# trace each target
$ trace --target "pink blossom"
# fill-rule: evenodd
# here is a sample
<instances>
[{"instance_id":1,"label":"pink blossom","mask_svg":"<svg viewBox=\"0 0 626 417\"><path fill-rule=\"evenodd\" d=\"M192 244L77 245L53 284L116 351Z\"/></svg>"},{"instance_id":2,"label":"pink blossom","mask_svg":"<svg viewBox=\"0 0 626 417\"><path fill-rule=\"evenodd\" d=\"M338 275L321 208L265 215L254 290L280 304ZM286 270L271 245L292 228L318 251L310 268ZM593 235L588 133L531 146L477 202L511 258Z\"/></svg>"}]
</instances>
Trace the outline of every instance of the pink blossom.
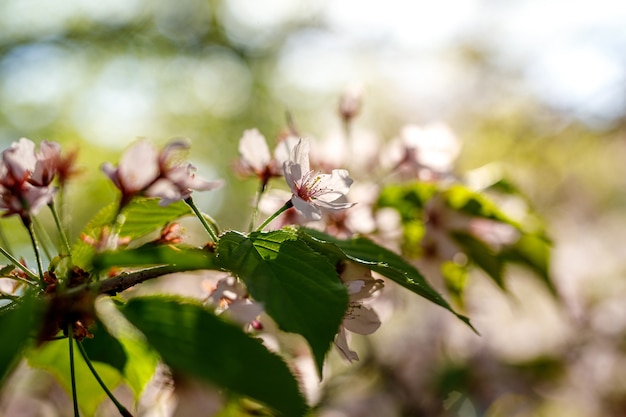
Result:
<instances>
[{"instance_id":1,"label":"pink blossom","mask_svg":"<svg viewBox=\"0 0 626 417\"><path fill-rule=\"evenodd\" d=\"M44 142L39 153L35 154L35 144L27 138L21 138L18 142L14 142L9 149L2 152L2 159L0 163L0 207L7 210L6 215L18 214L24 219L38 212L41 207L51 202L55 194L56 190L50 185L56 173L55 164L55 153L52 149L57 149L58 145L48 142Z\"/></svg>"},{"instance_id":2,"label":"pink blossom","mask_svg":"<svg viewBox=\"0 0 626 417\"><path fill-rule=\"evenodd\" d=\"M106 163L101 167L122 193L121 206L125 205L135 196L157 197L161 199L160 205L164 206L176 201L188 198L193 190L204 191L215 189L222 185L221 180L209 181L195 176L195 167L190 164L181 164L177 157L178 153L189 149L188 143L183 141L175 141L169 144L160 152L151 144L147 141L141 139L124 153L117 168L113 167L110 163Z\"/></svg>"},{"instance_id":3,"label":"pink blossom","mask_svg":"<svg viewBox=\"0 0 626 417\"><path fill-rule=\"evenodd\" d=\"M349 262L344 264L344 268L340 275L342 281L348 290L349 298L349 306L335 340L335 344L341 355L346 359L351 362L359 359L357 353L351 350L348 345L346 330L358 334L367 335L376 331L380 327L381 322L376 312L370 307L363 304L363 300L370 298L383 287L383 282L373 278L370 269L362 265Z\"/></svg>"},{"instance_id":4,"label":"pink blossom","mask_svg":"<svg viewBox=\"0 0 626 417\"><path fill-rule=\"evenodd\" d=\"M329 174L322 174L316 171L311 171L309 163L309 141L301 138L297 145L292 149L289 160L284 163L284 176L292 191L291 201L296 210L309 220L319 220L321 216L321 209L332 210L338 210L352 207L355 203L347 202L346 195L353 181L350 177L347 170L335 169Z\"/></svg>"}]
</instances>

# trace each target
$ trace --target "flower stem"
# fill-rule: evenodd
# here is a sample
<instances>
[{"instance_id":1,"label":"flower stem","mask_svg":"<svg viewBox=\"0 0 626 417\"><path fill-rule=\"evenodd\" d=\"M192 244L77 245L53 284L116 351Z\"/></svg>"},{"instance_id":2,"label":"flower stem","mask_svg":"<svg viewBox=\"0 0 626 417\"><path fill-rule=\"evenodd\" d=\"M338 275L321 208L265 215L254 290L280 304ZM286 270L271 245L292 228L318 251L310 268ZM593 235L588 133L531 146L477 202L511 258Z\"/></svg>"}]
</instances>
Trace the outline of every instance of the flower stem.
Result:
<instances>
[{"instance_id":1,"label":"flower stem","mask_svg":"<svg viewBox=\"0 0 626 417\"><path fill-rule=\"evenodd\" d=\"M96 379L107 395L115 405L118 410L123 417L132 417L132 414L119 402L108 388L95 369L89 358L85 349L81 342L77 342L77 345L82 356L90 370Z\"/></svg>"},{"instance_id":2,"label":"flower stem","mask_svg":"<svg viewBox=\"0 0 626 417\"><path fill-rule=\"evenodd\" d=\"M264 221L256 230L257 231L261 231L273 220L285 211L294 206L291 200L288 200L282 207Z\"/></svg>"},{"instance_id":3,"label":"flower stem","mask_svg":"<svg viewBox=\"0 0 626 417\"><path fill-rule=\"evenodd\" d=\"M35 255L38 268L39 275L39 279L42 289L46 289L46 284L44 280L43 273L43 268L40 254L36 236L34 232L33 223L29 217L22 217L22 221L24 225L27 229L32 243Z\"/></svg>"},{"instance_id":4,"label":"flower stem","mask_svg":"<svg viewBox=\"0 0 626 417\"><path fill-rule=\"evenodd\" d=\"M68 255L71 255L71 248L69 244L68 240L62 226L59 215L55 207L54 203L50 202L48 205L52 213L58 232L62 242Z\"/></svg>"},{"instance_id":5,"label":"flower stem","mask_svg":"<svg viewBox=\"0 0 626 417\"><path fill-rule=\"evenodd\" d=\"M259 204L263 194L267 187L267 180L261 180L256 196L253 210L250 221L249 228L249 233L253 230L256 219L258 214L258 210Z\"/></svg>"},{"instance_id":6,"label":"flower stem","mask_svg":"<svg viewBox=\"0 0 626 417\"><path fill-rule=\"evenodd\" d=\"M73 330L71 322L68 326L69 353L70 359L70 367L71 385L73 405L74 413L74 417L78 417L80 416L78 408L78 404L76 388L75 366L74 361L74 345Z\"/></svg>"},{"instance_id":7,"label":"flower stem","mask_svg":"<svg viewBox=\"0 0 626 417\"><path fill-rule=\"evenodd\" d=\"M183 201L190 207L205 229L210 236L213 242L217 242L218 238L211 226L207 222L205 217L199 210L193 201L192 197L189 197Z\"/></svg>"},{"instance_id":8,"label":"flower stem","mask_svg":"<svg viewBox=\"0 0 626 417\"><path fill-rule=\"evenodd\" d=\"M3 228L0 224L0 246L5 248L8 250L6 251L11 251L9 243L6 238Z\"/></svg>"},{"instance_id":9,"label":"flower stem","mask_svg":"<svg viewBox=\"0 0 626 417\"><path fill-rule=\"evenodd\" d=\"M7 258L11 261L11 263L23 271L27 276L33 280L38 280L38 277L31 271L20 262L16 259L8 252L2 247L0 245L0 253L1 253ZM26 280L20 280L26 282L30 285L34 284Z\"/></svg>"},{"instance_id":10,"label":"flower stem","mask_svg":"<svg viewBox=\"0 0 626 417\"><path fill-rule=\"evenodd\" d=\"M50 262L52 259L52 255L49 248L55 246L39 220L36 218L32 219L34 231L38 237L38 241L39 245L38 245L45 256Z\"/></svg>"}]
</instances>

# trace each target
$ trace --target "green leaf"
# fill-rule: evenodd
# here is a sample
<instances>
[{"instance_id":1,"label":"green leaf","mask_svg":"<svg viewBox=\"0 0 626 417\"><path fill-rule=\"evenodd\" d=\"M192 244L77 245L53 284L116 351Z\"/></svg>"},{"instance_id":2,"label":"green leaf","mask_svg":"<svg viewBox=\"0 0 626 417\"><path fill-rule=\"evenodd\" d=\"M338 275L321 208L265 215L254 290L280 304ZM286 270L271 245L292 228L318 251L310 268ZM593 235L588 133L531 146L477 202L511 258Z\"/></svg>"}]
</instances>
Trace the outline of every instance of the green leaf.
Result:
<instances>
[{"instance_id":1,"label":"green leaf","mask_svg":"<svg viewBox=\"0 0 626 417\"><path fill-rule=\"evenodd\" d=\"M81 237L77 240L72 249L72 262L77 266L89 272L92 268L91 260L96 251L94 247L84 242L82 238L84 236L92 239L95 241L99 241L103 226L112 224L113 219L117 210L118 205L115 203L111 203L99 211L88 223L81 233Z\"/></svg>"},{"instance_id":2,"label":"green leaf","mask_svg":"<svg viewBox=\"0 0 626 417\"><path fill-rule=\"evenodd\" d=\"M124 376L125 382L132 390L135 397L135 401L139 399L148 382L152 379L159 361L159 357L155 350L148 345L144 337L120 312L115 304L121 302L116 298L102 297L97 300L96 306L97 314L113 337L117 339L123 348L124 353L128 359L125 363L122 372ZM97 336L93 339L98 341Z\"/></svg>"},{"instance_id":3,"label":"green leaf","mask_svg":"<svg viewBox=\"0 0 626 417\"><path fill-rule=\"evenodd\" d=\"M380 246L368 239L360 237L345 240L341 240L322 232L310 229L300 228L298 233L319 249L319 244L323 243L331 246L327 251L334 251L333 246L339 249L343 252L345 259L364 265L419 295L451 312L475 331L468 318L455 312L444 298L430 286L426 280L417 269L400 256Z\"/></svg>"},{"instance_id":4,"label":"green leaf","mask_svg":"<svg viewBox=\"0 0 626 417\"><path fill-rule=\"evenodd\" d=\"M485 271L501 289L506 289L504 278L504 260L490 247L485 243L468 233L458 232L451 232L450 235L468 257L470 261Z\"/></svg>"},{"instance_id":5,"label":"green leaf","mask_svg":"<svg viewBox=\"0 0 626 417\"><path fill-rule=\"evenodd\" d=\"M2 340L0 344L0 387L21 357L31 335L35 331L35 327L39 322L41 311L38 304L38 300L33 295L28 294L20 298L19 302L16 302L15 307L4 311L0 315L0 336Z\"/></svg>"},{"instance_id":6,"label":"green leaf","mask_svg":"<svg viewBox=\"0 0 626 417\"><path fill-rule=\"evenodd\" d=\"M152 245L148 244L138 248L134 249L104 252L99 254L94 255L92 262L94 268L102 270L111 267L129 267L163 265L170 265L173 269L182 271L186 270L209 269L217 269L216 262L216 254L210 251L202 249L178 247L170 245Z\"/></svg>"},{"instance_id":7,"label":"green leaf","mask_svg":"<svg viewBox=\"0 0 626 417\"><path fill-rule=\"evenodd\" d=\"M404 221L412 221L422 218L423 210L426 204L438 191L437 184L420 182L415 182L408 184L395 184L384 187L379 196L377 203L377 207L390 207L396 209L400 214Z\"/></svg>"},{"instance_id":8,"label":"green leaf","mask_svg":"<svg viewBox=\"0 0 626 417\"><path fill-rule=\"evenodd\" d=\"M49 342L37 349L30 350L26 355L31 366L46 370L53 375L71 396L70 364L69 359L69 339L63 339ZM75 345L74 350L75 354L74 359L75 364L76 390L79 406L85 415L93 416L101 402L106 398L106 394L102 389L86 364ZM122 380L122 375L112 367L104 363L94 362L94 367L106 386L112 391Z\"/></svg>"},{"instance_id":9,"label":"green leaf","mask_svg":"<svg viewBox=\"0 0 626 417\"><path fill-rule=\"evenodd\" d=\"M136 198L124 208L123 213L125 220L120 233L122 237L138 238L161 228L168 223L191 213L189 207L183 202L176 202L164 207L158 205L159 199ZM112 203L99 211L89 222L81 234L99 242L103 227L110 227L115 220L118 208L118 203ZM79 239L72 249L72 260L74 264L85 270L92 270L91 260L95 253L94 247Z\"/></svg>"},{"instance_id":10,"label":"green leaf","mask_svg":"<svg viewBox=\"0 0 626 417\"><path fill-rule=\"evenodd\" d=\"M164 207L159 205L160 199L136 198L125 209L123 213L125 218L120 235L124 237L138 238L163 227L166 224L186 215L192 214L191 209L182 201L178 201L170 204Z\"/></svg>"},{"instance_id":11,"label":"green leaf","mask_svg":"<svg viewBox=\"0 0 626 417\"><path fill-rule=\"evenodd\" d=\"M443 194L448 206L453 209L472 216L482 218L493 220L508 224L520 230L522 229L520 225L502 212L493 201L489 199L484 195L470 189L462 185L451 185Z\"/></svg>"},{"instance_id":12,"label":"green leaf","mask_svg":"<svg viewBox=\"0 0 626 417\"><path fill-rule=\"evenodd\" d=\"M261 402L287 416L304 416L307 409L304 399L299 391L297 382L282 359L277 355L268 351L261 342L245 334L240 328L221 319L197 304L173 297L155 297L134 297L124 306L120 308L123 314L145 335L149 342L160 354L165 362L174 369L213 383L226 389Z\"/></svg>"},{"instance_id":13,"label":"green leaf","mask_svg":"<svg viewBox=\"0 0 626 417\"><path fill-rule=\"evenodd\" d=\"M519 263L528 267L541 279L553 295L558 294L551 279L549 270L550 258L550 251L551 243L543 236L532 234L522 234L518 240L511 246L504 248L501 255L507 261Z\"/></svg>"},{"instance_id":14,"label":"green leaf","mask_svg":"<svg viewBox=\"0 0 626 417\"><path fill-rule=\"evenodd\" d=\"M340 281L334 265L330 263L327 257L316 252L298 238L297 234L291 230L284 229L270 232L254 232L248 237L235 232L229 232L221 236L217 247L219 265L240 277L245 283L252 297L263 304L266 312L270 315L282 330L301 334L309 343L316 361L318 371L321 376L325 356L331 345L342 321L348 305L347 291Z\"/></svg>"},{"instance_id":15,"label":"green leaf","mask_svg":"<svg viewBox=\"0 0 626 417\"><path fill-rule=\"evenodd\" d=\"M94 337L84 339L82 343L89 358L92 361L102 362L110 365L121 373L123 373L127 360L127 355L121 343L109 333L105 326L101 321L97 319L94 327L90 329Z\"/></svg>"}]
</instances>

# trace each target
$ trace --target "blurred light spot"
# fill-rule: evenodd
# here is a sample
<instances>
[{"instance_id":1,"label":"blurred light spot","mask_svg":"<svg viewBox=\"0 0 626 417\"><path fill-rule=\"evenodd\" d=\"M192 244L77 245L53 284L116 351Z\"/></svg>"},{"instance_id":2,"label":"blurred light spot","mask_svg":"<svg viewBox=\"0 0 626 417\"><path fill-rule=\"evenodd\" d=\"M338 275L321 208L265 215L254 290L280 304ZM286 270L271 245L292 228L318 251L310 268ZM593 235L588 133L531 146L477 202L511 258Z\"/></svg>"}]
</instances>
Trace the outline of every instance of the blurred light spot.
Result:
<instances>
[{"instance_id":1,"label":"blurred light spot","mask_svg":"<svg viewBox=\"0 0 626 417\"><path fill-rule=\"evenodd\" d=\"M199 42L201 37L208 32L211 26L211 10L209 2L200 2L193 0L180 0L176 2L161 2L155 13L155 22L159 31L167 37L178 42L188 43Z\"/></svg>"},{"instance_id":2,"label":"blurred light spot","mask_svg":"<svg viewBox=\"0 0 626 417\"><path fill-rule=\"evenodd\" d=\"M618 117L623 112L626 101L624 90L626 83L626 72L622 63L615 57L610 57L591 45L576 45L550 49L536 62L530 66L527 77L536 94L544 100L561 109L572 111L580 117L588 119L595 116Z\"/></svg>"},{"instance_id":3,"label":"blurred light spot","mask_svg":"<svg viewBox=\"0 0 626 417\"><path fill-rule=\"evenodd\" d=\"M227 0L222 3L220 16L229 37L235 42L243 45L247 48L262 48L267 47L277 41L277 37L282 33L289 24L297 20L306 21L308 16L312 16L317 8L321 7L322 2L305 2L286 0L266 0L262 1L252 0Z\"/></svg>"},{"instance_id":4,"label":"blurred light spot","mask_svg":"<svg viewBox=\"0 0 626 417\"><path fill-rule=\"evenodd\" d=\"M0 38L61 34L65 32L70 25L82 19L88 19L116 23L127 21L137 16L145 5L142 0L109 0L105 2L98 0L74 0L52 1L30 0L5 0L0 3L0 25L3 29L0 33Z\"/></svg>"},{"instance_id":5,"label":"blurred light spot","mask_svg":"<svg viewBox=\"0 0 626 417\"><path fill-rule=\"evenodd\" d=\"M62 48L47 44L34 44L29 46L19 47L8 53L2 60L0 64L1 96L2 110L8 119L18 128L26 132L46 126L59 116L63 105L78 86L81 79L82 66L80 60Z\"/></svg>"},{"instance_id":6,"label":"blurred light spot","mask_svg":"<svg viewBox=\"0 0 626 417\"><path fill-rule=\"evenodd\" d=\"M333 35L313 30L299 33L291 37L283 49L279 58L274 78L272 82L278 96L282 99L288 99L288 94L283 94L280 90L292 88L304 90L304 93L314 95L328 93L338 94L346 85L360 82L362 78L367 77L368 66L358 66L358 60L351 43L338 41ZM293 103L297 106L305 103Z\"/></svg>"},{"instance_id":7,"label":"blurred light spot","mask_svg":"<svg viewBox=\"0 0 626 417\"><path fill-rule=\"evenodd\" d=\"M139 61L128 57L122 57L112 61L104 67L91 87L84 90L82 95L77 101L72 113L72 118L76 127L86 140L115 147L122 147L140 136L157 137L162 127L159 122L156 104L153 66L146 60Z\"/></svg>"},{"instance_id":8,"label":"blurred light spot","mask_svg":"<svg viewBox=\"0 0 626 417\"><path fill-rule=\"evenodd\" d=\"M327 19L335 26L359 37L370 38L383 38L392 44L430 49L451 41L476 21L479 2L475 0L416 1L388 0L383 2L372 0L346 0L328 2Z\"/></svg>"},{"instance_id":9,"label":"blurred light spot","mask_svg":"<svg viewBox=\"0 0 626 417\"><path fill-rule=\"evenodd\" d=\"M251 74L246 64L234 54L226 50L217 50L196 63L192 68L190 83L199 102L212 114L221 117L232 117L243 110L250 96L252 84Z\"/></svg>"}]
</instances>

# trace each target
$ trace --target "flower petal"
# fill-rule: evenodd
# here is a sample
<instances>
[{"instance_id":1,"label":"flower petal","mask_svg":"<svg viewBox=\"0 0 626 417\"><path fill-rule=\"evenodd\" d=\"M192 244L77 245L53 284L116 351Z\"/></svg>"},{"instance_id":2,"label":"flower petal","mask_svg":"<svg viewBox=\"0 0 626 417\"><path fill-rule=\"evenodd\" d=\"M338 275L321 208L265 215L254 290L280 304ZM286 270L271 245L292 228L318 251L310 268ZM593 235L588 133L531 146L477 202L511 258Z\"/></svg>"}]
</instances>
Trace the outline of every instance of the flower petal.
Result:
<instances>
[{"instance_id":1,"label":"flower petal","mask_svg":"<svg viewBox=\"0 0 626 417\"><path fill-rule=\"evenodd\" d=\"M354 351L350 350L348 345L346 332L344 327L341 325L338 334L337 334L334 342L339 352L344 358L350 362L357 361L359 360L358 354Z\"/></svg>"},{"instance_id":2,"label":"flower petal","mask_svg":"<svg viewBox=\"0 0 626 417\"><path fill-rule=\"evenodd\" d=\"M294 195L291 200L293 204L295 209L307 220L317 220L321 219L321 211L314 205L303 200L295 195Z\"/></svg>"},{"instance_id":3,"label":"flower petal","mask_svg":"<svg viewBox=\"0 0 626 417\"><path fill-rule=\"evenodd\" d=\"M124 194L131 194L142 190L153 182L159 175L159 153L147 140L140 140L125 152L120 160L118 167L118 173L119 181L122 186Z\"/></svg>"},{"instance_id":4,"label":"flower petal","mask_svg":"<svg viewBox=\"0 0 626 417\"><path fill-rule=\"evenodd\" d=\"M238 149L243 163L249 166L255 173L262 173L271 162L271 156L265 137L256 129L250 129L244 131L243 135L240 140Z\"/></svg>"},{"instance_id":5,"label":"flower petal","mask_svg":"<svg viewBox=\"0 0 626 417\"><path fill-rule=\"evenodd\" d=\"M358 334L367 335L376 331L380 327L381 322L376 312L371 308L358 303L351 303L349 309L348 313L344 319L343 324L347 330Z\"/></svg>"}]
</instances>

